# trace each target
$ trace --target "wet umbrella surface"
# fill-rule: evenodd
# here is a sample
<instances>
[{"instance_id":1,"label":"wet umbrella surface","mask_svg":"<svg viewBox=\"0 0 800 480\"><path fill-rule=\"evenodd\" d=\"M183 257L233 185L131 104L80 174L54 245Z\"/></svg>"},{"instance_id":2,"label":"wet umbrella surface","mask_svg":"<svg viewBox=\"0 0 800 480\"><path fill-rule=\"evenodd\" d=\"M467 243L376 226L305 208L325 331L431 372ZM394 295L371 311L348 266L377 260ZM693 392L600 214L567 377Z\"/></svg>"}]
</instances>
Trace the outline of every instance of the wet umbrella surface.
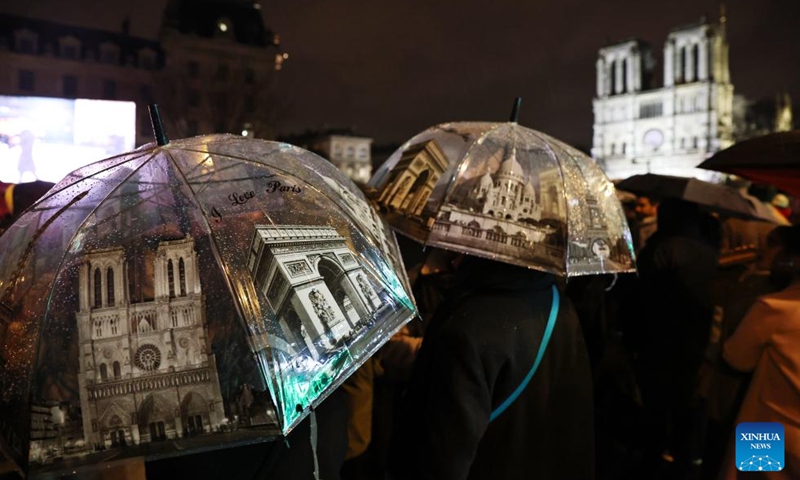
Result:
<instances>
[{"instance_id":1,"label":"wet umbrella surface","mask_svg":"<svg viewBox=\"0 0 800 480\"><path fill-rule=\"evenodd\" d=\"M391 156L369 182L369 193L396 230L424 244L568 276L635 271L630 233L613 185L593 160L577 150L545 134L520 126L516 122L500 123L459 122L435 126L415 136Z\"/></svg>"},{"instance_id":2,"label":"wet umbrella surface","mask_svg":"<svg viewBox=\"0 0 800 480\"><path fill-rule=\"evenodd\" d=\"M3 234L0 255L0 393L0 425L5 453L32 471L63 470L122 458L182 453L285 434L416 313L393 234L354 185L329 163L309 152L286 144L217 135L175 141L164 146L153 145L79 169L60 182Z\"/></svg>"}]
</instances>

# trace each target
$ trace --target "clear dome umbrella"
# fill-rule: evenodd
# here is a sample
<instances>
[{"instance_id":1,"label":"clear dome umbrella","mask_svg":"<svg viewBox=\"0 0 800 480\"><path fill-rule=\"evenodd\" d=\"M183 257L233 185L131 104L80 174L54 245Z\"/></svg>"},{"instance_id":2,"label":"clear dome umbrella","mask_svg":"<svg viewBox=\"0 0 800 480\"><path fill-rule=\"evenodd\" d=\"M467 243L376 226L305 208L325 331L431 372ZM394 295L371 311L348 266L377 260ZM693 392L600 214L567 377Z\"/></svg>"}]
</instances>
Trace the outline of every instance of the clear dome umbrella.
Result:
<instances>
[{"instance_id":1,"label":"clear dome umbrella","mask_svg":"<svg viewBox=\"0 0 800 480\"><path fill-rule=\"evenodd\" d=\"M291 145L227 135L211 135L155 144L87 166L68 175L20 217L3 235L0 253L0 433L4 453L29 472L60 471L120 459L189 452L285 435L416 313L393 234L355 185L323 158Z\"/></svg>"},{"instance_id":2,"label":"clear dome umbrella","mask_svg":"<svg viewBox=\"0 0 800 480\"><path fill-rule=\"evenodd\" d=\"M368 183L368 194L397 231L423 244L568 276L635 271L631 235L613 185L594 160L570 146L545 134L519 125L513 113L512 121L503 123L473 122L446 123L432 127L413 137L390 156Z\"/></svg>"}]
</instances>

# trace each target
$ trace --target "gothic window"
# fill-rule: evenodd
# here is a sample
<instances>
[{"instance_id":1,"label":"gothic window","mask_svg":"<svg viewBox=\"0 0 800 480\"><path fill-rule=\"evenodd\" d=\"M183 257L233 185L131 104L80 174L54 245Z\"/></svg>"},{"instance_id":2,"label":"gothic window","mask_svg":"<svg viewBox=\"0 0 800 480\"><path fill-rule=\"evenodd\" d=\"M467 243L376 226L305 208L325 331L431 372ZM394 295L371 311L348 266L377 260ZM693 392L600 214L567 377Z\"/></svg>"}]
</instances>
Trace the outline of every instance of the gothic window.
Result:
<instances>
[{"instance_id":1,"label":"gothic window","mask_svg":"<svg viewBox=\"0 0 800 480\"><path fill-rule=\"evenodd\" d=\"M170 258L168 261L168 266L167 270L168 277L169 295L170 299L175 297L174 272L174 269L172 260Z\"/></svg>"},{"instance_id":2,"label":"gothic window","mask_svg":"<svg viewBox=\"0 0 800 480\"><path fill-rule=\"evenodd\" d=\"M119 362L115 361L113 364L113 374L115 379L119 379L121 376L121 367Z\"/></svg>"},{"instance_id":3,"label":"gothic window","mask_svg":"<svg viewBox=\"0 0 800 480\"><path fill-rule=\"evenodd\" d=\"M95 321L94 325L95 327L95 336L99 338L100 337L101 337L103 332L102 329L102 325L101 321Z\"/></svg>"},{"instance_id":4,"label":"gothic window","mask_svg":"<svg viewBox=\"0 0 800 480\"><path fill-rule=\"evenodd\" d=\"M117 335L118 333L118 327L119 321L118 319L114 319L112 320L111 321L111 334L113 335Z\"/></svg>"},{"instance_id":5,"label":"gothic window","mask_svg":"<svg viewBox=\"0 0 800 480\"><path fill-rule=\"evenodd\" d=\"M115 306L114 279L114 274L113 270L110 266L107 270L107 284L106 282L107 290L107 306Z\"/></svg>"},{"instance_id":6,"label":"gothic window","mask_svg":"<svg viewBox=\"0 0 800 480\"><path fill-rule=\"evenodd\" d=\"M99 268L96 268L94 274L94 307L99 309L102 305L102 276Z\"/></svg>"},{"instance_id":7,"label":"gothic window","mask_svg":"<svg viewBox=\"0 0 800 480\"><path fill-rule=\"evenodd\" d=\"M626 154L626 144L624 141L621 145L621 154L624 155Z\"/></svg>"},{"instance_id":8,"label":"gothic window","mask_svg":"<svg viewBox=\"0 0 800 480\"><path fill-rule=\"evenodd\" d=\"M695 80L699 78L699 45L695 44L691 50L693 69L693 78L689 80Z\"/></svg>"},{"instance_id":9,"label":"gothic window","mask_svg":"<svg viewBox=\"0 0 800 480\"><path fill-rule=\"evenodd\" d=\"M610 155L615 155L615 147L616 147L614 143L612 143L610 147Z\"/></svg>"},{"instance_id":10,"label":"gothic window","mask_svg":"<svg viewBox=\"0 0 800 480\"><path fill-rule=\"evenodd\" d=\"M611 94L616 93L616 77L617 79L616 70L616 61L611 61L610 64L610 86L609 90Z\"/></svg>"},{"instance_id":11,"label":"gothic window","mask_svg":"<svg viewBox=\"0 0 800 480\"><path fill-rule=\"evenodd\" d=\"M687 47L680 48L680 65L678 81L683 81L687 80L686 76L687 60Z\"/></svg>"},{"instance_id":12,"label":"gothic window","mask_svg":"<svg viewBox=\"0 0 800 480\"><path fill-rule=\"evenodd\" d=\"M698 137L694 136L692 140L692 147L693 149L697 149L698 147Z\"/></svg>"},{"instance_id":13,"label":"gothic window","mask_svg":"<svg viewBox=\"0 0 800 480\"><path fill-rule=\"evenodd\" d=\"M134 358L134 363L139 369L147 371L153 371L159 368L161 360L161 354L159 349L155 346L151 344L144 344L139 347L135 353Z\"/></svg>"},{"instance_id":14,"label":"gothic window","mask_svg":"<svg viewBox=\"0 0 800 480\"><path fill-rule=\"evenodd\" d=\"M105 381L108 377L108 373L107 366L104 362L100 366L100 372L101 380Z\"/></svg>"},{"instance_id":15,"label":"gothic window","mask_svg":"<svg viewBox=\"0 0 800 480\"><path fill-rule=\"evenodd\" d=\"M627 63L628 63L626 59L621 60L621 93L623 93L627 92L628 87L627 82L627 70L628 66Z\"/></svg>"},{"instance_id":16,"label":"gothic window","mask_svg":"<svg viewBox=\"0 0 800 480\"><path fill-rule=\"evenodd\" d=\"M180 296L186 296L186 278L185 265L182 256L179 260L179 272L180 292Z\"/></svg>"}]
</instances>

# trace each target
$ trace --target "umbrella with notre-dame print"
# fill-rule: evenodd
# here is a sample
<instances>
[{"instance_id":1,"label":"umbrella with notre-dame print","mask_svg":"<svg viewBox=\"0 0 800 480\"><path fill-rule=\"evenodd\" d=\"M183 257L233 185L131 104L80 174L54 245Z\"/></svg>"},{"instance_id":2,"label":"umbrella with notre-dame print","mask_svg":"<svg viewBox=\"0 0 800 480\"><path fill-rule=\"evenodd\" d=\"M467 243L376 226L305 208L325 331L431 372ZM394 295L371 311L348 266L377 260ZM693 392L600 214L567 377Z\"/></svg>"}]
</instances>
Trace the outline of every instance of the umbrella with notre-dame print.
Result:
<instances>
[{"instance_id":1,"label":"umbrella with notre-dame print","mask_svg":"<svg viewBox=\"0 0 800 480\"><path fill-rule=\"evenodd\" d=\"M0 436L4 453L30 473L73 471L108 461L190 453L205 449L271 439L285 435L416 313L393 235L355 185L323 158L291 145L227 135L209 135L150 145L89 165L68 175L21 216L2 236L4 248L0 253L0 363Z\"/></svg>"}]
</instances>

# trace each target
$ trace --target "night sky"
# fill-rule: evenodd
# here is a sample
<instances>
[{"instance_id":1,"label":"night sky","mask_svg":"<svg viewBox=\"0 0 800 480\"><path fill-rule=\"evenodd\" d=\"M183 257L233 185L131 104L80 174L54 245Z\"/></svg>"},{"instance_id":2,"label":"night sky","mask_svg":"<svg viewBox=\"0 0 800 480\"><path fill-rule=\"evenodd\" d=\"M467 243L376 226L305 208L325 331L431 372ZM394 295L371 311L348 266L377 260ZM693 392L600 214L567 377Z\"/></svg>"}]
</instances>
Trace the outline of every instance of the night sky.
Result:
<instances>
[{"instance_id":1,"label":"night sky","mask_svg":"<svg viewBox=\"0 0 800 480\"><path fill-rule=\"evenodd\" d=\"M307 128L352 127L360 134L374 137L377 144L400 143L420 131L439 122L469 120L506 121L515 95L523 98L520 124L546 132L586 150L591 146L592 120L591 100L595 89L595 62L598 49L606 44L634 37L650 42L661 64L664 42L670 29L697 22L702 16L717 20L720 2L707 0L675 0L659 2L636 0L587 1L583 0L457 0L418 1L350 0L343 1L289 0L262 3L266 24L281 36L283 50L290 55L279 81L284 110L279 132L295 134ZM756 100L788 90L796 105L800 105L800 0L732 0L727 2L731 73L735 92ZM91 27L117 30L126 13L131 17L131 34L156 39L164 0L111 1L83 0L0 0L0 11L27 15Z\"/></svg>"}]
</instances>

